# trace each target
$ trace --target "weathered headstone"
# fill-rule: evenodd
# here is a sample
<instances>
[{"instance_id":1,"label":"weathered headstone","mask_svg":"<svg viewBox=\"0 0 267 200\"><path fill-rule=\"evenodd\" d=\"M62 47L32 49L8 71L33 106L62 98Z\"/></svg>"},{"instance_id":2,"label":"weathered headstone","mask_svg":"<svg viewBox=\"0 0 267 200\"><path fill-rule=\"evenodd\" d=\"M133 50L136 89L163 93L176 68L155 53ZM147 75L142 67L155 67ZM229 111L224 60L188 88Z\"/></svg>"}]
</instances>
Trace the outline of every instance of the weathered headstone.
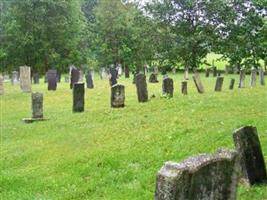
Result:
<instances>
[{"instance_id":1,"label":"weathered headstone","mask_svg":"<svg viewBox=\"0 0 267 200\"><path fill-rule=\"evenodd\" d=\"M48 80L48 90L56 90L57 86L57 71L55 70L48 70L47 74Z\"/></svg>"},{"instance_id":2,"label":"weathered headstone","mask_svg":"<svg viewBox=\"0 0 267 200\"><path fill-rule=\"evenodd\" d=\"M34 73L33 76L33 83L35 84L39 84L39 74L38 73Z\"/></svg>"},{"instance_id":3,"label":"weathered headstone","mask_svg":"<svg viewBox=\"0 0 267 200\"><path fill-rule=\"evenodd\" d=\"M125 67L125 78L129 78L130 76L129 66L127 64Z\"/></svg>"},{"instance_id":4,"label":"weathered headstone","mask_svg":"<svg viewBox=\"0 0 267 200\"><path fill-rule=\"evenodd\" d=\"M80 74L78 69L74 67L71 68L70 84L70 89L72 89L74 84L74 83L78 83L79 81L79 76Z\"/></svg>"},{"instance_id":5,"label":"weathered headstone","mask_svg":"<svg viewBox=\"0 0 267 200\"><path fill-rule=\"evenodd\" d=\"M265 163L263 155L261 148L261 145L259 140L257 131L256 127L248 126L240 128L234 131L233 136L235 145L240 157L240 163L242 171L243 177L247 182L251 185L267 182L267 176Z\"/></svg>"},{"instance_id":6,"label":"weathered headstone","mask_svg":"<svg viewBox=\"0 0 267 200\"><path fill-rule=\"evenodd\" d=\"M91 89L94 88L93 80L92 71L90 70L88 70L86 78L87 88Z\"/></svg>"},{"instance_id":7,"label":"weathered headstone","mask_svg":"<svg viewBox=\"0 0 267 200\"><path fill-rule=\"evenodd\" d=\"M138 73L135 77L137 91L138 101L141 102L147 102L148 100L148 93L147 89L146 76L144 74Z\"/></svg>"},{"instance_id":8,"label":"weathered headstone","mask_svg":"<svg viewBox=\"0 0 267 200\"><path fill-rule=\"evenodd\" d=\"M257 68L256 70L255 68L251 70L251 87L255 87L256 85L257 70Z\"/></svg>"},{"instance_id":9,"label":"weathered headstone","mask_svg":"<svg viewBox=\"0 0 267 200\"><path fill-rule=\"evenodd\" d=\"M165 163L158 173L157 176L156 185L155 200L235 200L236 196L238 181L238 156L237 152L228 150L220 150L215 154L211 155L207 154L202 154L198 156L191 157L179 163L169 161Z\"/></svg>"},{"instance_id":10,"label":"weathered headstone","mask_svg":"<svg viewBox=\"0 0 267 200\"><path fill-rule=\"evenodd\" d=\"M205 71L205 77L209 77L210 69L211 68L206 68Z\"/></svg>"},{"instance_id":11,"label":"weathered headstone","mask_svg":"<svg viewBox=\"0 0 267 200\"><path fill-rule=\"evenodd\" d=\"M187 95L188 94L187 89L187 81L182 81L181 84L181 92L183 95Z\"/></svg>"},{"instance_id":12,"label":"weathered headstone","mask_svg":"<svg viewBox=\"0 0 267 200\"><path fill-rule=\"evenodd\" d=\"M240 71L240 75L239 88L244 88L245 86L245 79L246 73L245 69L241 69Z\"/></svg>"},{"instance_id":13,"label":"weathered headstone","mask_svg":"<svg viewBox=\"0 0 267 200\"><path fill-rule=\"evenodd\" d=\"M185 80L189 80L189 69L187 68L185 68L184 73L184 78Z\"/></svg>"},{"instance_id":14,"label":"weathered headstone","mask_svg":"<svg viewBox=\"0 0 267 200\"><path fill-rule=\"evenodd\" d=\"M125 87L122 85L116 84L111 87L111 107L117 108L122 107L124 107L125 97Z\"/></svg>"},{"instance_id":15,"label":"weathered headstone","mask_svg":"<svg viewBox=\"0 0 267 200\"><path fill-rule=\"evenodd\" d=\"M20 86L23 92L31 92L31 68L27 66L21 66L20 69Z\"/></svg>"},{"instance_id":16,"label":"weathered headstone","mask_svg":"<svg viewBox=\"0 0 267 200\"><path fill-rule=\"evenodd\" d=\"M0 75L0 95L4 95L4 79L1 73Z\"/></svg>"},{"instance_id":17,"label":"weathered headstone","mask_svg":"<svg viewBox=\"0 0 267 200\"><path fill-rule=\"evenodd\" d=\"M217 75L217 67L214 66L213 69L213 77L216 77Z\"/></svg>"},{"instance_id":18,"label":"weathered headstone","mask_svg":"<svg viewBox=\"0 0 267 200\"><path fill-rule=\"evenodd\" d=\"M235 79L232 78L230 81L230 84L229 89L232 90L234 89Z\"/></svg>"},{"instance_id":19,"label":"weathered headstone","mask_svg":"<svg viewBox=\"0 0 267 200\"><path fill-rule=\"evenodd\" d=\"M216 80L215 91L221 91L222 90L223 80L224 82L224 77L218 76Z\"/></svg>"},{"instance_id":20,"label":"weathered headstone","mask_svg":"<svg viewBox=\"0 0 267 200\"><path fill-rule=\"evenodd\" d=\"M174 88L173 83L173 79L166 77L168 78L164 78L163 81L162 87L163 95L166 95L170 97L173 97L173 92Z\"/></svg>"},{"instance_id":21,"label":"weathered headstone","mask_svg":"<svg viewBox=\"0 0 267 200\"><path fill-rule=\"evenodd\" d=\"M260 68L259 71L260 83L263 87L265 85L265 81L264 72L263 68Z\"/></svg>"},{"instance_id":22,"label":"weathered headstone","mask_svg":"<svg viewBox=\"0 0 267 200\"><path fill-rule=\"evenodd\" d=\"M73 112L83 112L84 110L84 91L85 93L84 87L84 83L74 83L73 88Z\"/></svg>"},{"instance_id":23,"label":"weathered headstone","mask_svg":"<svg viewBox=\"0 0 267 200\"><path fill-rule=\"evenodd\" d=\"M110 69L110 86L112 86L116 84L117 84L118 72L116 68L112 67Z\"/></svg>"},{"instance_id":24,"label":"weathered headstone","mask_svg":"<svg viewBox=\"0 0 267 200\"><path fill-rule=\"evenodd\" d=\"M13 71L12 74L11 80L11 84L14 85L18 83L19 83L18 72L17 71Z\"/></svg>"},{"instance_id":25,"label":"weathered headstone","mask_svg":"<svg viewBox=\"0 0 267 200\"><path fill-rule=\"evenodd\" d=\"M153 74L152 72L149 78L149 82L152 83L158 83L159 81L157 79L157 74L153 72Z\"/></svg>"},{"instance_id":26,"label":"weathered headstone","mask_svg":"<svg viewBox=\"0 0 267 200\"><path fill-rule=\"evenodd\" d=\"M204 88L199 75L197 72L194 76L193 74L193 79L198 92L200 93L204 93Z\"/></svg>"}]
</instances>

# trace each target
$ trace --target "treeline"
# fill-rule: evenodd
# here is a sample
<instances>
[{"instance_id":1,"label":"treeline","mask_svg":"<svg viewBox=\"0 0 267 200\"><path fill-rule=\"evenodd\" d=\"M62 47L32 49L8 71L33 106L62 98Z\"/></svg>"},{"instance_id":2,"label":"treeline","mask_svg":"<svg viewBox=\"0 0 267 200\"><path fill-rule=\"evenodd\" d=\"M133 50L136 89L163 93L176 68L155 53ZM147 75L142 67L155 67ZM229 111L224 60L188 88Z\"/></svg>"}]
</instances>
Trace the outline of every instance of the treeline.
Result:
<instances>
[{"instance_id":1,"label":"treeline","mask_svg":"<svg viewBox=\"0 0 267 200\"><path fill-rule=\"evenodd\" d=\"M112 64L121 64L137 70L146 64L159 66L167 70L174 66L180 67L197 68L204 63L209 64L204 58L211 52L221 54L223 59L227 59L230 65L240 67L259 67L260 61L267 64L267 0L149 0L146 4L142 1L125 0L0 0L0 57L1 71L10 71L22 65L32 66L33 71L42 73L52 67L62 72L67 71L70 65L93 67L95 68L106 67Z\"/></svg>"}]
</instances>

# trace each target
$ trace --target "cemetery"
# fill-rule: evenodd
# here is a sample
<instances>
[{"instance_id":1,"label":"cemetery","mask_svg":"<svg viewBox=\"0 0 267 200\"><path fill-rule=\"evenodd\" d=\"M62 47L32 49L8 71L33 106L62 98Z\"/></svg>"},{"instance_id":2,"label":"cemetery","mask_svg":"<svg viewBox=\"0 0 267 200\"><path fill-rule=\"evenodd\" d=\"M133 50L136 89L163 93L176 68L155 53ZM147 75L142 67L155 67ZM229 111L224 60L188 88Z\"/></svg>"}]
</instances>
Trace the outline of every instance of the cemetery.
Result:
<instances>
[{"instance_id":1,"label":"cemetery","mask_svg":"<svg viewBox=\"0 0 267 200\"><path fill-rule=\"evenodd\" d=\"M0 27L0 36L5 39L0 45L0 200L92 200L107 199L144 200L148 199L163 200L267 200L267 84L266 8L263 1L241 1L239 6L221 0L215 1L152 1L82 0L72 1L24 0L14 0L10 2L0 1L0 11L3 12ZM244 36L243 27L250 28L253 34ZM193 23L188 25L188 12L193 19Z\"/></svg>"}]
</instances>

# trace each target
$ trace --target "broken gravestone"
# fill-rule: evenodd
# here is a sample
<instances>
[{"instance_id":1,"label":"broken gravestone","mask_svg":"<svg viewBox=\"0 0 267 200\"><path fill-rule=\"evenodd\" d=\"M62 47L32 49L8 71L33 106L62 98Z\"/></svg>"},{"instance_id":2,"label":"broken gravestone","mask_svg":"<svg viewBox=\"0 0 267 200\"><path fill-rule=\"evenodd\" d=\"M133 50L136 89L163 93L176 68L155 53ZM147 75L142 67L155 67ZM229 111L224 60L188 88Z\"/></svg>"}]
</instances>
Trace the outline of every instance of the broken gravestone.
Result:
<instances>
[{"instance_id":1,"label":"broken gravestone","mask_svg":"<svg viewBox=\"0 0 267 200\"><path fill-rule=\"evenodd\" d=\"M204 93L204 88L199 75L198 73L197 73L193 75L193 79L198 92L200 93Z\"/></svg>"}]
</instances>

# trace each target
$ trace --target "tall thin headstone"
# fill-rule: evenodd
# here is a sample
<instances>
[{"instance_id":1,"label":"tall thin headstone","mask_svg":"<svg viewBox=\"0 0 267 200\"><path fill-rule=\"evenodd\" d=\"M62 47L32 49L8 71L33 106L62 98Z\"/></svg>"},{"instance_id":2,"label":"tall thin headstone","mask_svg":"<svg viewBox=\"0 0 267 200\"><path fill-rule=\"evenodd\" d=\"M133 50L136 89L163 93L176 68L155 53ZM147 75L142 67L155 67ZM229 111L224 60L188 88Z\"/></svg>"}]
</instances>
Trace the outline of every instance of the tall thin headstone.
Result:
<instances>
[{"instance_id":1,"label":"tall thin headstone","mask_svg":"<svg viewBox=\"0 0 267 200\"><path fill-rule=\"evenodd\" d=\"M57 86L57 71L55 70L48 70L47 74L48 80L48 90L56 90Z\"/></svg>"},{"instance_id":2,"label":"tall thin headstone","mask_svg":"<svg viewBox=\"0 0 267 200\"><path fill-rule=\"evenodd\" d=\"M257 70L257 68L256 70L255 68L251 70L251 87L255 87L256 85Z\"/></svg>"},{"instance_id":3,"label":"tall thin headstone","mask_svg":"<svg viewBox=\"0 0 267 200\"><path fill-rule=\"evenodd\" d=\"M148 93L147 89L146 76L144 74L138 73L135 77L137 91L138 101L141 102L147 102L148 100Z\"/></svg>"},{"instance_id":4,"label":"tall thin headstone","mask_svg":"<svg viewBox=\"0 0 267 200\"><path fill-rule=\"evenodd\" d=\"M216 77L217 75L217 67L214 66L213 69L213 77Z\"/></svg>"},{"instance_id":5,"label":"tall thin headstone","mask_svg":"<svg viewBox=\"0 0 267 200\"><path fill-rule=\"evenodd\" d=\"M230 84L229 89L232 90L234 89L235 79L233 77L230 81Z\"/></svg>"},{"instance_id":6,"label":"tall thin headstone","mask_svg":"<svg viewBox=\"0 0 267 200\"><path fill-rule=\"evenodd\" d=\"M170 97L173 97L173 92L174 88L173 83L173 79L166 77L168 78L164 78L163 81L162 87L163 95L166 95Z\"/></svg>"},{"instance_id":7,"label":"tall thin headstone","mask_svg":"<svg viewBox=\"0 0 267 200\"><path fill-rule=\"evenodd\" d=\"M240 75L239 88L244 88L245 86L245 79L246 73L245 69L241 69L240 71Z\"/></svg>"},{"instance_id":8,"label":"tall thin headstone","mask_svg":"<svg viewBox=\"0 0 267 200\"><path fill-rule=\"evenodd\" d=\"M110 69L110 86L112 86L116 84L117 84L118 72L116 68L112 67Z\"/></svg>"},{"instance_id":9,"label":"tall thin headstone","mask_svg":"<svg viewBox=\"0 0 267 200\"><path fill-rule=\"evenodd\" d=\"M116 108L124 107L125 105L125 89L124 85L116 84L111 87L111 107Z\"/></svg>"},{"instance_id":10,"label":"tall thin headstone","mask_svg":"<svg viewBox=\"0 0 267 200\"><path fill-rule=\"evenodd\" d=\"M79 78L78 82L83 82L83 70L81 69L79 69Z\"/></svg>"},{"instance_id":11,"label":"tall thin headstone","mask_svg":"<svg viewBox=\"0 0 267 200\"><path fill-rule=\"evenodd\" d=\"M39 84L39 74L38 73L34 73L33 76L33 83L35 84Z\"/></svg>"},{"instance_id":12,"label":"tall thin headstone","mask_svg":"<svg viewBox=\"0 0 267 200\"><path fill-rule=\"evenodd\" d=\"M259 70L260 83L263 87L265 84L265 80L264 73L264 69L261 67Z\"/></svg>"},{"instance_id":13,"label":"tall thin headstone","mask_svg":"<svg viewBox=\"0 0 267 200\"><path fill-rule=\"evenodd\" d=\"M204 93L204 88L199 75L198 73L197 73L193 75L193 79L198 92L200 93Z\"/></svg>"},{"instance_id":14,"label":"tall thin headstone","mask_svg":"<svg viewBox=\"0 0 267 200\"><path fill-rule=\"evenodd\" d=\"M20 86L23 92L31 92L31 68L27 66L21 66L20 69Z\"/></svg>"},{"instance_id":15,"label":"tall thin headstone","mask_svg":"<svg viewBox=\"0 0 267 200\"><path fill-rule=\"evenodd\" d=\"M83 112L84 110L84 95L85 91L84 87L84 83L74 83L73 88L73 112Z\"/></svg>"},{"instance_id":16,"label":"tall thin headstone","mask_svg":"<svg viewBox=\"0 0 267 200\"><path fill-rule=\"evenodd\" d=\"M248 126L240 128L234 131L233 136L235 145L240 157L240 163L242 171L243 178L251 185L267 182L267 176L265 163L264 158L262 151L261 146L256 127Z\"/></svg>"},{"instance_id":17,"label":"tall thin headstone","mask_svg":"<svg viewBox=\"0 0 267 200\"><path fill-rule=\"evenodd\" d=\"M215 91L221 91L222 90L223 80L224 82L224 77L218 76L216 80Z\"/></svg>"},{"instance_id":18,"label":"tall thin headstone","mask_svg":"<svg viewBox=\"0 0 267 200\"><path fill-rule=\"evenodd\" d=\"M189 69L187 68L185 68L184 73L184 78L185 80L189 80Z\"/></svg>"},{"instance_id":19,"label":"tall thin headstone","mask_svg":"<svg viewBox=\"0 0 267 200\"><path fill-rule=\"evenodd\" d=\"M74 67L71 67L71 71L70 75L71 73L70 80L70 89L72 89L74 84L79 82L79 76L80 74L78 69Z\"/></svg>"},{"instance_id":20,"label":"tall thin headstone","mask_svg":"<svg viewBox=\"0 0 267 200\"><path fill-rule=\"evenodd\" d=\"M181 92L183 95L187 95L188 94L187 89L187 81L182 81L181 84Z\"/></svg>"},{"instance_id":21,"label":"tall thin headstone","mask_svg":"<svg viewBox=\"0 0 267 200\"><path fill-rule=\"evenodd\" d=\"M88 70L86 78L87 88L91 89L94 88L93 80L92 71L93 70Z\"/></svg>"}]
</instances>

